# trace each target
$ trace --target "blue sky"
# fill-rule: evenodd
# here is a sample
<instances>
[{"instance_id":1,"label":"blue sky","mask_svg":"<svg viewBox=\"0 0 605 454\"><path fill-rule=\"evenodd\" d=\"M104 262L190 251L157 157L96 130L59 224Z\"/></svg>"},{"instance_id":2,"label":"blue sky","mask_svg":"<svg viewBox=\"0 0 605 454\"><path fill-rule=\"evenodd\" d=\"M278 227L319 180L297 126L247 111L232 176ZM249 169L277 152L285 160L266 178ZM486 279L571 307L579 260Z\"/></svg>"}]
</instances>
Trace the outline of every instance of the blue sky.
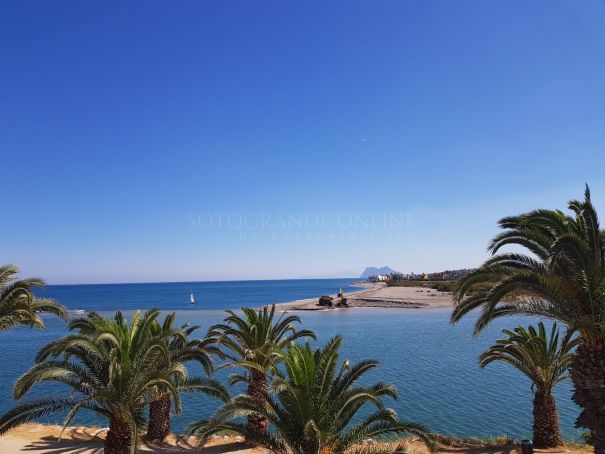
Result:
<instances>
[{"instance_id":1,"label":"blue sky","mask_svg":"<svg viewBox=\"0 0 605 454\"><path fill-rule=\"evenodd\" d=\"M475 266L482 261L497 218L537 207L564 207L568 198L581 197L585 181L591 185L596 205L605 214L605 1L330 1L245 1L42 2L5 1L0 4L0 147L4 191L0 261L20 264L25 274L43 276L51 283L116 282L274 278L358 275L364 267L388 265L405 273Z\"/></svg>"}]
</instances>

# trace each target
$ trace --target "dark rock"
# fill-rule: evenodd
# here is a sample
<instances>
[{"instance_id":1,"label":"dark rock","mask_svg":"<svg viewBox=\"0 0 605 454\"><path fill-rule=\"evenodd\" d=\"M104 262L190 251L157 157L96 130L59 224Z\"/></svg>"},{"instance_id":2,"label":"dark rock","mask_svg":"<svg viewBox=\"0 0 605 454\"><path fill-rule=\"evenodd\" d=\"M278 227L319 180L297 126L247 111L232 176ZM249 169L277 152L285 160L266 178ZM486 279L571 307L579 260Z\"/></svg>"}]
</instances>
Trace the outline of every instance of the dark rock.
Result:
<instances>
[{"instance_id":1,"label":"dark rock","mask_svg":"<svg viewBox=\"0 0 605 454\"><path fill-rule=\"evenodd\" d=\"M329 296L324 296L326 295L319 297L319 303L318 301L319 306L330 307L334 306L333 305L333 298Z\"/></svg>"},{"instance_id":2,"label":"dark rock","mask_svg":"<svg viewBox=\"0 0 605 454\"><path fill-rule=\"evenodd\" d=\"M336 305L336 307L342 308L342 307L346 308L350 307L349 306L347 302L347 298L344 297L339 300L339 301Z\"/></svg>"}]
</instances>

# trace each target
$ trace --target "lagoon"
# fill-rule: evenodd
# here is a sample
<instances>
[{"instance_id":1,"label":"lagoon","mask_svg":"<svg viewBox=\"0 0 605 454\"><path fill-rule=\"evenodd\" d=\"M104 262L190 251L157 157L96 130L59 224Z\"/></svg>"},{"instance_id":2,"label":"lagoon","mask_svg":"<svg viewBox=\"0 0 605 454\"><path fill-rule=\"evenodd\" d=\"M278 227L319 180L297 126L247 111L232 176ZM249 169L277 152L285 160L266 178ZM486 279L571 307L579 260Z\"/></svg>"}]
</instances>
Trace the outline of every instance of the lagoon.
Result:
<instances>
[{"instance_id":1,"label":"lagoon","mask_svg":"<svg viewBox=\"0 0 605 454\"><path fill-rule=\"evenodd\" d=\"M356 308L342 310L300 313L304 326L316 330L321 344L336 334L344 335L343 358L353 361L369 358L379 359L381 366L366 377L373 381L382 380L392 382L400 392L398 401L390 403L402 418L422 422L435 431L467 437L487 437L505 434L517 438L531 435L532 409L532 395L529 381L516 370L501 364L494 364L485 369L480 369L477 362L478 355L498 338L501 328L530 323L528 318L497 320L478 339L472 336L473 316L456 325L449 324L450 309L402 309ZM177 310L178 321L201 326L198 332L202 336L209 326L222 320L225 307L238 307L246 301L255 306L268 302L277 302L335 292L352 280L311 280L315 283L292 281L244 281L216 284L214 297L219 304L195 305L195 310L181 301L180 294L186 299L190 284L124 284L112 286L50 286L45 296L53 296L71 308L95 309L109 317L120 306L130 314L134 308L160 307L165 310ZM31 366L37 350L46 343L67 332L65 324L56 318L46 317L47 329L41 332L21 327L0 334L0 357L2 361L0 372L0 413L12 407L11 387L17 377ZM209 417L217 406L217 402L200 395L185 395L183 399L183 413L174 417L173 427L178 433L191 421ZM573 427L579 410L571 400L571 384L565 381L555 389L560 411L561 427L567 439L579 439L579 431ZM32 399L61 391L59 384L34 387L27 398ZM77 423L105 425L91 414L81 412ZM204 301L203 295L210 294L198 291L195 300ZM44 421L60 423L61 417L50 417ZM220 379L229 373L224 369L217 374ZM160 295L177 295L173 301ZM209 305L215 307L207 310L196 309ZM90 287L95 291L83 298ZM70 298L80 294L79 302ZM288 296L280 299L279 295L284 293Z\"/></svg>"}]
</instances>

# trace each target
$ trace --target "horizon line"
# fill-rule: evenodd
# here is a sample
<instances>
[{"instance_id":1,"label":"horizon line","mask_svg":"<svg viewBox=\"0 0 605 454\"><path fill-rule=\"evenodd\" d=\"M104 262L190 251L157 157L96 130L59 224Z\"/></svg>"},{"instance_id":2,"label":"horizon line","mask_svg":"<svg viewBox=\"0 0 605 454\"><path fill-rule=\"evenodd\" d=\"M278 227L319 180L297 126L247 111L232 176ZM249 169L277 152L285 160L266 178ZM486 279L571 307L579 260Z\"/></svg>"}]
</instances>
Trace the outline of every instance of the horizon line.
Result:
<instances>
[{"instance_id":1,"label":"horizon line","mask_svg":"<svg viewBox=\"0 0 605 454\"><path fill-rule=\"evenodd\" d=\"M361 277L341 276L343 277L305 277L289 278L245 279L223 279L211 280L189 281L154 281L132 282L103 282L71 283L55 283L53 284L47 283L45 287L60 286L81 286L104 285L130 285L153 284L175 284L198 283L238 282L267 281L305 280L323 280L346 279L365 279Z\"/></svg>"}]
</instances>

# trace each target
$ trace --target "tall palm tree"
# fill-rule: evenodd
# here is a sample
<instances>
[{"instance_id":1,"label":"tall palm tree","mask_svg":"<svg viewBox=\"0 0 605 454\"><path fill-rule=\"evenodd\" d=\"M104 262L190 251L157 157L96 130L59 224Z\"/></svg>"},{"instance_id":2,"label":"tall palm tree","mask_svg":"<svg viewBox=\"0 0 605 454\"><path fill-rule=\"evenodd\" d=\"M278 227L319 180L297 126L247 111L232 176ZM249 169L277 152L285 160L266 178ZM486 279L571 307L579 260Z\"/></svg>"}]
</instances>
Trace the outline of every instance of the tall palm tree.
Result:
<instances>
[{"instance_id":1,"label":"tall palm tree","mask_svg":"<svg viewBox=\"0 0 605 454\"><path fill-rule=\"evenodd\" d=\"M66 398L48 397L18 405L0 418L0 435L20 424L57 412L67 412L66 427L81 409L90 410L109 421L109 427L104 448L105 454L137 453L140 436L145 421L143 410L157 395L156 388L161 387L169 391L174 400L176 409L181 409L178 389L174 386L172 377L179 370L162 369L155 366L158 360L168 355L161 339L150 335L151 327L160 312L153 310L141 315L137 312L130 323L118 311L112 321L93 313L86 318L77 320L72 328L88 325L96 328L90 332L83 331L65 336L45 346L38 354L36 364L18 379L14 387L14 398L19 400L38 382L61 382L73 389Z\"/></svg>"},{"instance_id":2,"label":"tall palm tree","mask_svg":"<svg viewBox=\"0 0 605 454\"><path fill-rule=\"evenodd\" d=\"M222 352L207 339L193 339L189 336L200 327L185 324L179 328L175 327L175 312L166 316L162 325L156 320L152 328L153 333L164 340L168 356L161 358L158 367L173 369L175 365L180 365L179 373L174 376L174 384L180 391L199 392L225 401L229 399L228 390L218 381L209 378L213 371L211 355L222 357ZM171 395L168 389L159 388L159 397L150 403L149 414L149 421L146 436L147 441L162 440L170 433L171 425L170 411L171 407ZM181 378L181 372L186 371L185 363L190 361L196 362L201 366L207 377L201 378L195 377Z\"/></svg>"},{"instance_id":3,"label":"tall palm tree","mask_svg":"<svg viewBox=\"0 0 605 454\"><path fill-rule=\"evenodd\" d=\"M247 395L240 395L220 408L210 421L202 421L192 424L188 429L188 433L199 437L201 444L214 433L225 430L234 431L278 454L339 454L366 438L383 434L406 433L417 435L432 447L432 438L428 430L420 424L399 420L394 410L385 407L383 397L397 398L397 393L393 386L382 382L367 386L360 386L356 384L363 375L377 366L377 361L367 360L351 365L346 361L339 366L339 351L343 339L338 336L329 341L324 348L313 351L308 343L304 346L291 345L284 355L284 371L277 370L272 384L273 393L265 393L266 404L259 404L259 400ZM251 429L249 425L238 422L238 418L252 414L261 415L269 421L270 430L261 432ZM374 412L362 419L356 419L359 409L374 406Z\"/></svg>"},{"instance_id":4,"label":"tall palm tree","mask_svg":"<svg viewBox=\"0 0 605 454\"><path fill-rule=\"evenodd\" d=\"M41 313L49 313L58 316L64 320L67 320L67 313L64 307L52 300L36 298L33 293L33 288L44 288L45 282L38 278L16 279L20 269L14 265L5 265L0 267L0 331L8 329L18 325L25 325L42 329L44 328L44 323L40 316Z\"/></svg>"},{"instance_id":5,"label":"tall palm tree","mask_svg":"<svg viewBox=\"0 0 605 454\"><path fill-rule=\"evenodd\" d=\"M573 351L580 339L573 337L573 332L569 329L559 342L559 331L555 322L549 336L544 325L541 321L537 329L531 325L527 328L519 327L512 331L505 329L503 331L507 338L499 340L480 356L479 362L482 368L495 361L503 362L516 368L531 380L534 393L533 423L534 445L539 448L547 448L560 446L563 442L559 426L559 421L556 402L552 395L552 391L555 385L568 378L568 370L573 357Z\"/></svg>"},{"instance_id":6,"label":"tall palm tree","mask_svg":"<svg viewBox=\"0 0 605 454\"><path fill-rule=\"evenodd\" d=\"M480 308L481 312L475 326L475 333L479 332L495 318L518 314L545 317L562 322L570 328L579 330L580 341L571 366L571 378L575 388L573 399L583 410L576 422L576 426L590 429L595 440L595 453L605 454L605 332L605 234L600 227L597 214L591 200L590 191L587 186L584 201L573 200L568 204L573 215L569 216L558 210L537 210L521 215L504 218L498 223L505 231L493 239L489 249L494 256L461 281L456 297L457 305L452 314L452 321L456 322L474 309ZM511 244L523 248L527 253L498 253L501 247Z\"/></svg>"},{"instance_id":7,"label":"tall palm tree","mask_svg":"<svg viewBox=\"0 0 605 454\"><path fill-rule=\"evenodd\" d=\"M273 370L280 359L281 351L296 340L305 337L316 338L315 333L309 329L296 330L294 323L300 323L300 317L284 313L276 320L275 315L275 304L269 308L265 307L257 311L251 308L242 308L242 315L231 310L225 311L229 314L223 323L214 325L210 329L207 337L217 344L226 347L225 356L230 367L239 367L245 370L245 374L236 374L231 377L230 384L244 382L248 384L248 395L258 403L259 407L263 406L268 389L267 374ZM267 426L267 419L261 415L249 414L247 418L251 430L264 431Z\"/></svg>"}]
</instances>

